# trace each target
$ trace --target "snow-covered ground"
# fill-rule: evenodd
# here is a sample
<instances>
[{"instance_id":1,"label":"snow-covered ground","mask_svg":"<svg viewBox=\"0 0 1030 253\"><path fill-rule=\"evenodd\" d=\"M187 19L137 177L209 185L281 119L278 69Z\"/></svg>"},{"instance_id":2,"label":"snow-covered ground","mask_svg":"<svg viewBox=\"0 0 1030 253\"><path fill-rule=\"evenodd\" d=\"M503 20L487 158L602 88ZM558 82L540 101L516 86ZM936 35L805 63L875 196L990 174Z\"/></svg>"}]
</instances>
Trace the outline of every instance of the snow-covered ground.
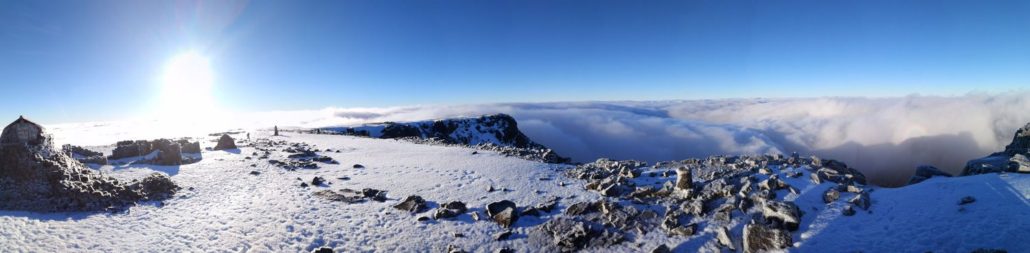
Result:
<instances>
[{"instance_id":1,"label":"snow-covered ground","mask_svg":"<svg viewBox=\"0 0 1030 253\"><path fill-rule=\"evenodd\" d=\"M564 166L534 162L467 148L413 144L401 141L342 136L289 133L271 138L268 132L253 132L251 137L309 143L320 149L340 150L340 152L319 152L341 162L337 165L320 163L321 169L284 170L250 154L257 150L246 146L237 151L204 151L202 162L180 166L123 165L99 167L104 174L129 179L157 171L168 175L184 189L164 203L146 203L122 213L55 213L47 214L0 210L0 252L81 252L197 251L202 252L300 252L325 246L346 252L442 252L452 245L473 252L493 252L507 246L521 252L536 252L527 235L534 227L562 214L570 204L603 198L596 193L584 189L583 182L563 175ZM846 193L836 202L824 205L821 194L832 184L813 185L808 179L808 170L786 167L776 173L794 170L806 173L800 178L779 177L800 190L800 194L778 193L779 199L795 201L804 213L799 230L794 232L794 252L967 252L976 248L1003 248L1015 253L1030 248L1030 241L1022 238L1030 229L1030 174L993 174L952 178L934 178L912 186L894 189L876 188L871 192L872 206L868 212L858 208L855 216L842 216L840 210L851 195ZM431 215L431 211L414 215L391 207L408 195L419 195L430 202L430 209L448 201L461 201L482 215L486 204L500 200L510 200L522 207L543 203L555 197L562 197L557 210L539 217L520 217L509 240L494 241L493 234L504 230L492 221L474 221L468 213L451 220L417 221L418 217ZM710 244L714 231L706 226L692 237L671 237L658 230L615 247L589 251L648 251L663 243L677 251L688 252L719 250ZM349 204L330 201L313 195L318 189L369 188L387 190L390 201ZM317 175L329 180L329 186L299 187ZM967 195L976 198L974 203L959 206L958 201ZM743 223L732 224L737 243ZM273 153L272 159L284 159L284 153ZM511 190L486 192L489 187Z\"/></svg>"}]
</instances>

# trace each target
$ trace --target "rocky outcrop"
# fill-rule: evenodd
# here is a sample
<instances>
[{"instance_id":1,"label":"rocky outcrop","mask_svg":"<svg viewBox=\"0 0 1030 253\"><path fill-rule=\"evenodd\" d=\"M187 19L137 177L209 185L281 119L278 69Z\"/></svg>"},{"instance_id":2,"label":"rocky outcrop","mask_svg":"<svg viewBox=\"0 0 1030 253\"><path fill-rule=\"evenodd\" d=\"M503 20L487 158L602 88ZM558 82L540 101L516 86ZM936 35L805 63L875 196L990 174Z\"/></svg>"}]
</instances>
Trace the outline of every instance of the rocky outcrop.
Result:
<instances>
[{"instance_id":1,"label":"rocky outcrop","mask_svg":"<svg viewBox=\"0 0 1030 253\"><path fill-rule=\"evenodd\" d=\"M486 150L495 151L510 156L514 156L551 163L569 163L570 159L559 155L554 151L531 140L518 129L516 119L503 113L472 118L459 118L428 121L397 123L393 122L370 124L357 127L342 127L317 129L310 131L314 133L337 134L363 136L377 138L402 139L424 144L461 145Z\"/></svg>"},{"instance_id":2,"label":"rocky outcrop","mask_svg":"<svg viewBox=\"0 0 1030 253\"><path fill-rule=\"evenodd\" d=\"M21 210L45 212L64 211L97 211L121 209L133 205L137 202L151 200L162 200L171 196L179 189L167 176L157 173L129 182L121 182L113 178L100 175L54 147L52 141L42 128L37 125L39 132L32 132L36 137L24 142L7 140L8 133L26 127L22 121L17 121L4 130L5 141L0 146L0 209L11 210Z\"/></svg>"},{"instance_id":3,"label":"rocky outcrop","mask_svg":"<svg viewBox=\"0 0 1030 253\"><path fill-rule=\"evenodd\" d=\"M1007 172L1030 173L1030 142L1030 122L1027 125L1017 130L1011 142L1006 146L1004 151L995 153L985 157L968 161L961 175L965 176L970 175Z\"/></svg>"},{"instance_id":4,"label":"rocky outcrop","mask_svg":"<svg viewBox=\"0 0 1030 253\"><path fill-rule=\"evenodd\" d=\"M400 203L394 206L394 208L410 212L411 213L419 213L425 211L427 207L426 202L421 196L413 195L408 197Z\"/></svg>"},{"instance_id":5,"label":"rocky outcrop","mask_svg":"<svg viewBox=\"0 0 1030 253\"><path fill-rule=\"evenodd\" d=\"M104 165L108 164L108 160L106 156L103 155L103 153L91 150L81 147L68 144L62 145L62 151L66 154L79 161L86 164L91 164Z\"/></svg>"}]
</instances>

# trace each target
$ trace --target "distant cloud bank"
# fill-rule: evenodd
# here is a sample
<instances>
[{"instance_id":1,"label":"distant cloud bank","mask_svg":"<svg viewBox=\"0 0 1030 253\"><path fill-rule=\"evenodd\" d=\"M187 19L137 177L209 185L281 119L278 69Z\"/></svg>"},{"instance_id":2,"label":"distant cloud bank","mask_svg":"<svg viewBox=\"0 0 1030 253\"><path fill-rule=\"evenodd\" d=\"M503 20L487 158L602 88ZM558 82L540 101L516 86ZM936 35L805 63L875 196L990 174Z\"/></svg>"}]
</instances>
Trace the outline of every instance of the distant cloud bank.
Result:
<instances>
[{"instance_id":1,"label":"distant cloud bank","mask_svg":"<svg viewBox=\"0 0 1030 253\"><path fill-rule=\"evenodd\" d=\"M833 98L755 99L626 102L518 103L454 106L430 106L379 108L330 108L316 111L274 112L240 115L226 126L269 127L274 124L279 126L316 127L391 121L409 121L499 113L510 114L518 120L520 129L534 140L578 161L591 161L600 157L649 161L674 160L722 154L762 154L795 152L843 161L865 173L875 184L897 185L906 181L916 165L931 164L950 172L958 172L966 161L1001 149L1010 141L1015 130L1030 121L1030 92L999 95L970 95L955 97L914 96L891 98Z\"/></svg>"}]
</instances>

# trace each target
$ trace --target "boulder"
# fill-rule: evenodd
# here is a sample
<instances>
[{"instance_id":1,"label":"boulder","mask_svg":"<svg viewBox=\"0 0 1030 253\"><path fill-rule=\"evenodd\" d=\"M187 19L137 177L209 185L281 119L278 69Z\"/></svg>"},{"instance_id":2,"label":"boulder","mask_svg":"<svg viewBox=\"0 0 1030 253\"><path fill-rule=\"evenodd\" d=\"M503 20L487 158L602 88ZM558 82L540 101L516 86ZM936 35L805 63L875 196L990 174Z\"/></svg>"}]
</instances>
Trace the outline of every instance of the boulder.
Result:
<instances>
[{"instance_id":1,"label":"boulder","mask_svg":"<svg viewBox=\"0 0 1030 253\"><path fill-rule=\"evenodd\" d=\"M776 251L784 249L792 245L792 238L789 232L785 230L776 228L761 224L748 224L744 226L743 235L743 252L748 253L753 253L771 251Z\"/></svg>"},{"instance_id":2,"label":"boulder","mask_svg":"<svg viewBox=\"0 0 1030 253\"><path fill-rule=\"evenodd\" d=\"M868 193L863 192L858 194L851 199L850 198L849 203L853 204L863 209L864 210L868 210L871 204L870 198L868 194Z\"/></svg>"},{"instance_id":3,"label":"boulder","mask_svg":"<svg viewBox=\"0 0 1030 253\"><path fill-rule=\"evenodd\" d=\"M434 215L434 219L438 219L451 218L456 217L466 212L467 208L465 204L458 201L450 202L441 205L441 206Z\"/></svg>"},{"instance_id":4,"label":"boulder","mask_svg":"<svg viewBox=\"0 0 1030 253\"><path fill-rule=\"evenodd\" d=\"M503 227L508 228L518 220L519 216L516 205L512 202L507 200L500 201L488 204L486 209L487 213L492 219Z\"/></svg>"},{"instance_id":5,"label":"boulder","mask_svg":"<svg viewBox=\"0 0 1030 253\"><path fill-rule=\"evenodd\" d=\"M952 175L948 173L944 172L933 166L927 165L921 165L923 166L918 166L915 173L909 181L908 183L909 185L918 183L935 176L947 177L951 177Z\"/></svg>"},{"instance_id":6,"label":"boulder","mask_svg":"<svg viewBox=\"0 0 1030 253\"><path fill-rule=\"evenodd\" d=\"M153 164L160 165L181 165L183 162L182 156L181 147L179 143L164 139L160 139L153 142L153 147L159 151L158 155Z\"/></svg>"},{"instance_id":7,"label":"boulder","mask_svg":"<svg viewBox=\"0 0 1030 253\"><path fill-rule=\"evenodd\" d=\"M770 200L763 203L762 214L768 220L780 221L788 230L793 231L798 229L801 214L799 208L792 202L783 202Z\"/></svg>"},{"instance_id":8,"label":"boulder","mask_svg":"<svg viewBox=\"0 0 1030 253\"><path fill-rule=\"evenodd\" d=\"M835 189L836 188L830 187L832 188L829 188L824 192L823 197L824 203L831 203L837 200L840 196L840 192Z\"/></svg>"},{"instance_id":9,"label":"boulder","mask_svg":"<svg viewBox=\"0 0 1030 253\"><path fill-rule=\"evenodd\" d=\"M426 202L422 197L415 195L411 195L413 196L408 196L405 200L398 204L394 206L394 208L406 211L413 213L419 213L425 211L427 207Z\"/></svg>"},{"instance_id":10,"label":"boulder","mask_svg":"<svg viewBox=\"0 0 1030 253\"><path fill-rule=\"evenodd\" d=\"M227 134L223 134L219 139L216 145L213 149L216 150L222 150L237 149L237 147L235 143L235 140Z\"/></svg>"},{"instance_id":11,"label":"boulder","mask_svg":"<svg viewBox=\"0 0 1030 253\"><path fill-rule=\"evenodd\" d=\"M1003 152L998 152L982 158L971 160L967 163L961 175L965 176L970 175L1007 172L1030 173L1030 159L1026 158L1030 155L1030 122L1025 126L1017 130L1013 139L1006 147Z\"/></svg>"},{"instance_id":12,"label":"boulder","mask_svg":"<svg viewBox=\"0 0 1030 253\"><path fill-rule=\"evenodd\" d=\"M725 227L718 227L717 232L716 239L720 246L725 247L731 250L735 251L735 247L731 237L727 228Z\"/></svg>"}]
</instances>

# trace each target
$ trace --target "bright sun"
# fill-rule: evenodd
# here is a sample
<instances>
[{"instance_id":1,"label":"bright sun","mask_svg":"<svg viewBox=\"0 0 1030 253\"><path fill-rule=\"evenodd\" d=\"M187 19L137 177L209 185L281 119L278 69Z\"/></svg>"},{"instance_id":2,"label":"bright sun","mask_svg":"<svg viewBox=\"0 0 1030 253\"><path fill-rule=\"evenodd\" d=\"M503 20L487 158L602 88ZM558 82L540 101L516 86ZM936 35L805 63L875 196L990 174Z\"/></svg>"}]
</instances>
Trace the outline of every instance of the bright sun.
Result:
<instances>
[{"instance_id":1,"label":"bright sun","mask_svg":"<svg viewBox=\"0 0 1030 253\"><path fill-rule=\"evenodd\" d=\"M212 94L212 90L214 83L214 75L208 59L199 53L191 51L174 56L166 65L161 78L162 89L160 97L161 103L160 113L181 116L200 116L215 109Z\"/></svg>"}]
</instances>

